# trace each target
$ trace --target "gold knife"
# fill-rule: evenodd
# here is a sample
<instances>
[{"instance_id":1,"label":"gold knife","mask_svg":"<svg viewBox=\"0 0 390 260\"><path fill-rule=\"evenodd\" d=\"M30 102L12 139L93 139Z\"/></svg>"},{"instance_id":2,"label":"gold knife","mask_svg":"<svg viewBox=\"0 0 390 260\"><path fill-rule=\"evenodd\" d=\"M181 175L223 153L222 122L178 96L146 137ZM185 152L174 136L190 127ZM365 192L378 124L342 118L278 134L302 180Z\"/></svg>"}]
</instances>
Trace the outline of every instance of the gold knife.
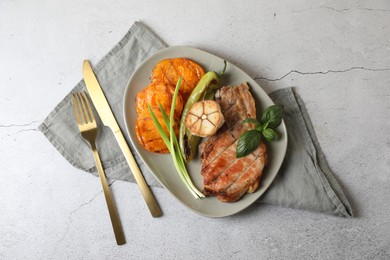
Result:
<instances>
[{"instance_id":1,"label":"gold knife","mask_svg":"<svg viewBox=\"0 0 390 260\"><path fill-rule=\"evenodd\" d=\"M154 196L146 182L134 158L122 133L98 81L88 60L84 60L83 65L83 72L84 80L92 101L104 125L109 127L112 131L123 153L137 183L145 200L150 211L153 217L158 217L162 215L162 212Z\"/></svg>"}]
</instances>

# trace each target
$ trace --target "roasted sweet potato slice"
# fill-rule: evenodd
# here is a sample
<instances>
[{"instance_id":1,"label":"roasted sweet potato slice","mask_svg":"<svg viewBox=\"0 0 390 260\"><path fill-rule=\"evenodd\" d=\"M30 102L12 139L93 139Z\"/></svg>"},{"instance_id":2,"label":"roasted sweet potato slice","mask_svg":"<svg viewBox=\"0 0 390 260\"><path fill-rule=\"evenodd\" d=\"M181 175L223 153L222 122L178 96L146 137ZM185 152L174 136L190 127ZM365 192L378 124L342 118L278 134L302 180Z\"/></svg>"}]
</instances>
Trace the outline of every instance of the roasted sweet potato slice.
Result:
<instances>
[{"instance_id":1,"label":"roasted sweet potato slice","mask_svg":"<svg viewBox=\"0 0 390 260\"><path fill-rule=\"evenodd\" d=\"M171 108L173 93L174 95L174 86L162 83L153 83L136 94L136 109L138 116L136 123L136 133L138 140L143 147L151 152L162 153L167 153L169 152L158 132L153 122L148 109L148 104L150 105L158 120L165 130L168 136L168 132L159 107L160 103L168 116ZM174 125L175 134L178 134L180 117L183 107L183 101L179 93L177 99L175 109L175 121L178 123Z\"/></svg>"},{"instance_id":2,"label":"roasted sweet potato slice","mask_svg":"<svg viewBox=\"0 0 390 260\"><path fill-rule=\"evenodd\" d=\"M152 72L151 79L152 82L161 82L175 86L180 76L182 77L182 84L180 89L180 93L184 101L185 102L199 81L201 77L205 74L204 69L200 65L189 59L185 58L175 58L173 59L169 59L163 60L156 64Z\"/></svg>"},{"instance_id":3,"label":"roasted sweet potato slice","mask_svg":"<svg viewBox=\"0 0 390 260\"><path fill-rule=\"evenodd\" d=\"M148 103L152 107L153 111L159 110L159 104L161 104L165 111L169 116L171 107L173 95L174 95L175 86L167 84L161 83L152 83L148 86L136 94L136 110L139 117L145 112L149 115L148 108ZM175 118L180 118L183 109L184 103L180 94L176 100L175 111Z\"/></svg>"},{"instance_id":4,"label":"roasted sweet potato slice","mask_svg":"<svg viewBox=\"0 0 390 260\"><path fill-rule=\"evenodd\" d=\"M137 138L140 143L143 147L149 151L157 153L168 153L169 151L159 134L150 116L146 116L142 117L138 117L136 121L136 126L135 126ZM153 109L153 113L154 112L158 120L164 129L167 135L169 136L169 132L165 124L160 110ZM179 130L178 124L174 124L174 130L177 135Z\"/></svg>"}]
</instances>

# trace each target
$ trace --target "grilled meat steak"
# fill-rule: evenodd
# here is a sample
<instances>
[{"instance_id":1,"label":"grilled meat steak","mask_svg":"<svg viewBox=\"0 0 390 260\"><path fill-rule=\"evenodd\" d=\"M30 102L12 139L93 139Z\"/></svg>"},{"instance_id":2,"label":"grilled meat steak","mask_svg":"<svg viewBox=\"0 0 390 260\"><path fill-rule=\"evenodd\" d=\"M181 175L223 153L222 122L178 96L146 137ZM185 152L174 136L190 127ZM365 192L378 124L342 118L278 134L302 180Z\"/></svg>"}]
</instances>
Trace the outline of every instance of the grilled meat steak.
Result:
<instances>
[{"instance_id":1,"label":"grilled meat steak","mask_svg":"<svg viewBox=\"0 0 390 260\"><path fill-rule=\"evenodd\" d=\"M226 202L233 202L238 200L245 194L254 192L258 187L260 178L267 161L266 146L262 142L257 149L247 156L242 158L236 158L236 148L239 136L246 131L254 128L253 124L241 124L242 120L249 118L256 118L256 112L255 103L247 84L243 84L236 86L226 86L221 88L216 94L216 101L220 104L225 120L225 125L214 135L205 140L200 146L201 168L201 173L203 180L203 191L206 196L215 196L220 200Z\"/></svg>"}]
</instances>

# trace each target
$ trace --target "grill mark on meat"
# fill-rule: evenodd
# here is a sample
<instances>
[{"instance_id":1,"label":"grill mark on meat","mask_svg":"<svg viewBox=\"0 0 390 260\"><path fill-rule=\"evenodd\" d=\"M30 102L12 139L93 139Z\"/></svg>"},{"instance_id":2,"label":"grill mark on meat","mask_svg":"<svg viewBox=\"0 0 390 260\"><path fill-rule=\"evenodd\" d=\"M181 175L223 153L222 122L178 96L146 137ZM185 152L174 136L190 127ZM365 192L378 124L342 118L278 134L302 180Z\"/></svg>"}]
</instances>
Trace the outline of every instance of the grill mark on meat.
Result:
<instances>
[{"instance_id":1,"label":"grill mark on meat","mask_svg":"<svg viewBox=\"0 0 390 260\"><path fill-rule=\"evenodd\" d=\"M220 174L218 176L211 184L204 186L205 191L211 194L217 194L222 193L235 183L237 180L251 168L252 164L254 164L261 154L251 154L246 157L241 159L237 159L228 167Z\"/></svg>"},{"instance_id":2,"label":"grill mark on meat","mask_svg":"<svg viewBox=\"0 0 390 260\"><path fill-rule=\"evenodd\" d=\"M221 174L223 173L225 169L235 162L236 158L235 157L235 147L233 142L229 147L222 152L218 157L215 157L213 161L208 165L204 168L202 170L202 175L204 184L206 185L210 183ZM222 156L222 154L229 150L233 150L233 152L228 153L224 156Z\"/></svg>"},{"instance_id":3,"label":"grill mark on meat","mask_svg":"<svg viewBox=\"0 0 390 260\"><path fill-rule=\"evenodd\" d=\"M202 163L202 170L204 169L211 163L216 159L227 149L232 145L233 145L236 140L229 132L225 132L218 135L218 137L207 140L206 142L201 145L201 149L203 150L201 155ZM219 149L212 149L216 147ZM223 137L226 136L226 138Z\"/></svg>"},{"instance_id":4,"label":"grill mark on meat","mask_svg":"<svg viewBox=\"0 0 390 260\"><path fill-rule=\"evenodd\" d=\"M237 129L226 129L225 125L218 131L216 135L210 137L204 142L200 145L202 165L202 171L205 169L232 145L234 145L237 140L244 131L251 129L251 126L246 126L243 124L235 128ZM224 135L228 137L230 142L224 145L218 143L224 141ZM212 149L220 144L220 147L216 151ZM249 125L251 124L246 124Z\"/></svg>"},{"instance_id":5,"label":"grill mark on meat","mask_svg":"<svg viewBox=\"0 0 390 260\"><path fill-rule=\"evenodd\" d=\"M263 151L256 159L247 170L243 173L226 189L218 194L218 198L223 201L236 201L244 194L248 191L251 186L258 182L262 174L258 175L253 173L257 169L255 168L260 168L261 174L263 169L266 163L267 157Z\"/></svg>"},{"instance_id":6,"label":"grill mark on meat","mask_svg":"<svg viewBox=\"0 0 390 260\"><path fill-rule=\"evenodd\" d=\"M238 180L244 176L244 178L247 178L247 175L251 175L253 171L257 166L257 161L253 161L252 163L245 172L240 175L234 182L230 184L228 188L217 194L216 194L219 199L223 201L229 202L233 202L238 200L241 196L247 192L249 187L252 183L252 181L249 185L249 181L245 181L244 186L244 187L238 185L237 183L242 183Z\"/></svg>"},{"instance_id":7,"label":"grill mark on meat","mask_svg":"<svg viewBox=\"0 0 390 260\"><path fill-rule=\"evenodd\" d=\"M256 110L253 98L249 91L249 87L245 84L233 87L222 87L216 94L216 100L220 105L225 118L225 125L218 131L216 135L210 137L200 145L201 162L202 162L201 172L203 180L203 190L205 195L215 195L220 201L231 202L236 201L242 197L245 193L255 191L258 187L258 183L267 159L266 152L266 146L262 143L256 150L246 157L240 158L236 158L236 150L238 139L242 133L255 127L254 124L241 124L242 120L249 118L256 118Z\"/></svg>"}]
</instances>

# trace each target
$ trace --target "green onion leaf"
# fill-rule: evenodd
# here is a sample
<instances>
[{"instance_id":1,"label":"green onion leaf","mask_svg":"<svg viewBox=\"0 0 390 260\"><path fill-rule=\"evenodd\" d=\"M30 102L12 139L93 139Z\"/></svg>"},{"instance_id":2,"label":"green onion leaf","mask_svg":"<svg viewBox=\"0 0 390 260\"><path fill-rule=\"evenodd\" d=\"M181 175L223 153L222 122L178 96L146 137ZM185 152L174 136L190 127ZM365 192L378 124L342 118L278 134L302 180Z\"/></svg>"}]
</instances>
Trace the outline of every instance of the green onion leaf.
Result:
<instances>
[{"instance_id":1,"label":"green onion leaf","mask_svg":"<svg viewBox=\"0 0 390 260\"><path fill-rule=\"evenodd\" d=\"M158 104L163 117L164 122L168 129L169 135L169 139L160 123L157 119L149 104L148 106L149 112L156 127L159 133L168 149L170 153L175 167L181 179L193 196L197 198L205 197L196 187L193 183L187 171L181 151L174 130L174 125L175 123L174 118L174 114L177 97L181 83L181 79L180 77L177 83L172 101L171 109L169 119L161 104Z\"/></svg>"},{"instance_id":2,"label":"green onion leaf","mask_svg":"<svg viewBox=\"0 0 390 260\"><path fill-rule=\"evenodd\" d=\"M152 109L148 103L148 109L150 114L152 118L152 120L164 142L168 149L170 150L170 141L163 128L158 120L155 115Z\"/></svg>"}]
</instances>

